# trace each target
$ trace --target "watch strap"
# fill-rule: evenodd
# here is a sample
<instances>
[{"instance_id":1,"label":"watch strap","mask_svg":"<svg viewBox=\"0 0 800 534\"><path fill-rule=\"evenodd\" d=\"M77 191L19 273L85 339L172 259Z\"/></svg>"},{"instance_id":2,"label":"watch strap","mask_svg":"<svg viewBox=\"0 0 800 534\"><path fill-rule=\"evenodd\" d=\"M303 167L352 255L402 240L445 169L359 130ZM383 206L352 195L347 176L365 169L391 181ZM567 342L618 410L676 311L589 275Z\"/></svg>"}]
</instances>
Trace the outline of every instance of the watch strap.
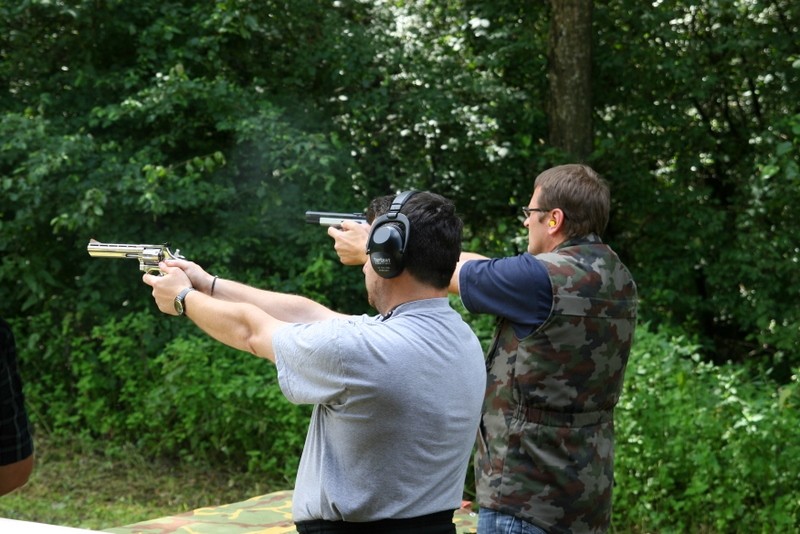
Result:
<instances>
[{"instance_id":1,"label":"watch strap","mask_svg":"<svg viewBox=\"0 0 800 534\"><path fill-rule=\"evenodd\" d=\"M182 290L175 298L175 308L179 316L184 315L186 310L184 301L187 294L196 289L192 287L187 287Z\"/></svg>"}]
</instances>

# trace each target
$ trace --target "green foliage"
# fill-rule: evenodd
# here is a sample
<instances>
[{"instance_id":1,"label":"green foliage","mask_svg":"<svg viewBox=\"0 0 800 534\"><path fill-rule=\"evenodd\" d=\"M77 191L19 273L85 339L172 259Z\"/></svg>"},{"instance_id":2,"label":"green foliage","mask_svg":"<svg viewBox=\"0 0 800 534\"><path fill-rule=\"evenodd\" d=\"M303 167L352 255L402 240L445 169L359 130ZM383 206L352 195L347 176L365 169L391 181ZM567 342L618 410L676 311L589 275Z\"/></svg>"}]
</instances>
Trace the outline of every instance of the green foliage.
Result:
<instances>
[{"instance_id":1,"label":"green foliage","mask_svg":"<svg viewBox=\"0 0 800 534\"><path fill-rule=\"evenodd\" d=\"M196 330L158 314L133 261L90 259L85 251L87 241L169 244L214 273L265 288L305 294L343 311L366 311L360 271L339 266L324 230L303 224L303 210L360 211L373 196L409 187L429 188L453 198L466 223L465 249L499 256L524 251L517 208L528 201L535 174L565 160L546 142L548 4L499 0L363 2L281 1L26 1L0 3L0 220L0 301L17 334L31 411L38 426L52 431L76 429L120 443L133 440L153 451L187 459L231 461L255 470L292 467L276 450L297 451L295 429L304 418L280 400L270 366L208 342ZM780 395L795 399L800 327L797 232L800 60L797 35L800 2L755 0L634 2L617 0L595 4L594 93L596 149L590 161L612 184L614 205L607 237L633 271L642 296L641 315L652 324L686 331L703 355L718 362L756 360L751 366L787 385ZM672 374L649 385L644 399L656 403L661 387L674 394L676 375L720 391L696 406L703 425L683 429L693 450L673 438L669 457L659 458L665 435L645 439L640 470L671 493L645 494L660 523L676 512L688 521L702 516L693 499L703 491L731 515L711 477L751 476L738 460L751 446L775 462L750 458L754 466L785 465L786 454L762 441L765 427L776 436L797 437L781 426L790 407L765 417L773 398L757 400L749 385L738 391L751 413L765 415L751 433L745 423L731 434L732 384L753 380L725 366L726 381L708 367L670 356ZM786 479L771 471L775 516L767 525L787 525ZM732 488L732 502L751 507L767 502L766 489ZM490 318L467 318L485 340L492 328ZM630 498L631 522L645 522L646 511ZM724 530L731 524L721 511L707 526ZM692 420L676 406L669 424ZM266 414L235 426L244 414ZM712 471L679 470L689 463Z\"/></svg>"},{"instance_id":2,"label":"green foliage","mask_svg":"<svg viewBox=\"0 0 800 534\"><path fill-rule=\"evenodd\" d=\"M0 177L0 297L15 312L32 313L68 302L78 302L81 321L104 311L75 295L97 285L98 273L79 268L82 244L92 233L111 241L170 240L198 259L211 259L250 282L278 271L282 280L298 276L318 254L287 253L284 242L309 252L327 241L285 224L311 204L345 210L361 209L372 196L407 187L432 188L454 199L466 221L469 247L495 255L521 249L508 245L518 205L528 201L533 175L563 158L546 144L546 86L548 15L546 5L471 0L441 3L413 1L383 3L298 1L188 3L184 2L23 2L0 8L1 75L9 90L2 94ZM788 281L777 286L761 273L780 268L780 280L797 262L798 234L792 227L797 191L796 95L800 84L797 41L779 37L796 33L800 7L791 1L659 2L654 5L618 0L595 6L595 67L596 151L591 160L613 183L615 208L608 236L636 272L648 320L690 327L721 360L762 354L775 360L795 359L789 348L800 327L792 304L800 289ZM334 302L357 307L348 294L357 280L324 288ZM134 303L135 289L125 286L123 302Z\"/></svg>"},{"instance_id":3,"label":"green foliage","mask_svg":"<svg viewBox=\"0 0 800 534\"><path fill-rule=\"evenodd\" d=\"M800 92L800 51L797 41L780 37L797 31L800 3L783 1L659 2L653 5L620 0L596 5L595 22L598 31L596 49L597 166L613 180L615 208L609 233L635 273L644 302L643 315L651 322L682 326L699 335L706 351L719 362L752 358L798 361L796 340L800 331L796 302L800 287L788 272L796 269L800 239L796 226L797 194L797 106L792 95Z\"/></svg>"},{"instance_id":4,"label":"green foliage","mask_svg":"<svg viewBox=\"0 0 800 534\"><path fill-rule=\"evenodd\" d=\"M778 118L759 143L751 185L751 195L748 204L736 214L736 232L731 246L722 252L720 266L713 270L715 286L730 285L731 269L721 269L721 265L734 266L738 292L725 292L714 299L722 314L736 318L747 333L746 340L755 351L762 347L769 348L772 353L772 362L781 367L797 364L798 335L800 331L800 308L796 305L799 289L794 280L800 259L800 240L795 229L787 231L800 216L800 114ZM776 280L781 283L769 283Z\"/></svg>"},{"instance_id":5,"label":"green foliage","mask_svg":"<svg viewBox=\"0 0 800 534\"><path fill-rule=\"evenodd\" d=\"M37 426L58 431L80 431L88 436L101 437L114 449L133 443L145 454L167 458L179 458L186 463L201 465L211 464L235 466L250 473L268 473L274 481L281 480L290 485L293 479L302 447L310 413L309 407L292 405L285 400L278 386L274 364L228 348L201 334L192 324L173 322L172 336L167 337L156 325L163 319L150 312L138 312L96 326L87 338L73 340L67 361L56 368L45 368L49 361L31 360L45 381L35 380L27 372L26 392L31 406L58 405L48 417L34 409L32 416Z\"/></svg>"},{"instance_id":6,"label":"green foliage","mask_svg":"<svg viewBox=\"0 0 800 534\"><path fill-rule=\"evenodd\" d=\"M637 339L627 370L623 395L616 411L617 437L615 470L614 523L647 531L790 532L800 527L800 473L797 460L800 456L800 431L796 422L800 416L800 384L797 369L788 384L780 385L762 376L747 374L745 369L728 365L718 366L702 361L697 352L698 347L680 336L649 332L643 327L637 331Z\"/></svg>"},{"instance_id":7,"label":"green foliage","mask_svg":"<svg viewBox=\"0 0 800 534\"><path fill-rule=\"evenodd\" d=\"M134 413L139 420L130 425L132 435L143 429L143 445L158 454L179 450L183 456L212 463L241 465L249 472L265 472L288 485L292 483L303 445L310 412L310 407L290 405L278 388L276 368L271 363L224 347L206 337L195 336L171 342L155 360L161 371L161 378L147 393L142 407Z\"/></svg>"}]
</instances>

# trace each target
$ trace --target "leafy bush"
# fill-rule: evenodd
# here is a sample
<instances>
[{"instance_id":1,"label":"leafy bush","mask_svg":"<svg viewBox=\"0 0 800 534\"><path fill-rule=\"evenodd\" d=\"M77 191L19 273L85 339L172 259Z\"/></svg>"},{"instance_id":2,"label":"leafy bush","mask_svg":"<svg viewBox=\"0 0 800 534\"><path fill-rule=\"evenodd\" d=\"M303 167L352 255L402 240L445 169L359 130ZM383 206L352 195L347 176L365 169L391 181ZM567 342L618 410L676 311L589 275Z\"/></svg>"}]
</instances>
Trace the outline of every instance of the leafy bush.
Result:
<instances>
[{"instance_id":1,"label":"leafy bush","mask_svg":"<svg viewBox=\"0 0 800 534\"><path fill-rule=\"evenodd\" d=\"M269 362L229 348L207 337L189 323L172 321L154 312L140 312L94 327L90 338L74 340L65 360L55 365L53 358L30 360L36 371L26 366L26 386L27 402L37 427L57 433L81 433L91 438L102 438L110 449L136 444L142 453L158 457L179 459L189 464L229 466L252 473L266 473L274 481L292 482L302 449L311 407L290 404L283 396L278 385L275 367ZM47 412L40 412L42 406L51 406ZM170 327L159 327L165 320Z\"/></svg>"},{"instance_id":2,"label":"leafy bush","mask_svg":"<svg viewBox=\"0 0 800 534\"><path fill-rule=\"evenodd\" d=\"M364 306L359 271L337 269L328 237L318 228L303 228L303 209L359 210L372 196L407 187L430 188L453 198L466 222L467 248L490 254L525 248L507 240L520 205L529 199L533 175L564 160L547 142L547 4L504 0L460 2L338 2L333 6L314 0L287 2L74 2L8 2L0 5L0 77L8 89L0 94L0 298L5 316L14 321L35 422L47 430L77 429L118 440L134 438L159 451L187 458L247 453L255 468L264 460L248 442L251 420L234 437L216 437L236 405L251 410L276 402L271 388L227 387L236 376L261 377L263 365L199 339L189 325L142 313L153 308L131 263L89 260L83 248L90 237L115 242L169 242L215 273L278 290L303 293L350 312ZM616 2L596 3L593 96L597 148L590 162L613 183L614 210L607 237L633 271L641 289L643 318L690 330L718 362L755 356L789 370L798 366L798 250L800 118L797 113L800 68L795 41L799 2ZM753 446L772 470L794 456L793 429L782 426L795 414L796 380L781 368L782 390L764 379L762 394L746 371L701 366L687 342L674 354L668 338L644 334L628 380L644 404L619 452L642 440L642 460L663 460L664 480L656 462L644 463L639 471L654 481L641 489L659 522L698 521L690 506L704 490L716 504L729 477L749 475L742 463ZM797 507L786 501L788 475L773 477L759 489L743 484L714 513L775 499L744 522L770 509L777 529ZM661 382L646 384L637 370L651 366ZM472 324L480 331L491 330L489 317ZM161 431L159 439L143 435L142 425ZM658 367L647 351L655 351L668 363ZM721 514L709 524L731 525ZM717 463L717 472L692 469ZM296 424L289 410L285 428Z\"/></svg>"},{"instance_id":3,"label":"leafy bush","mask_svg":"<svg viewBox=\"0 0 800 534\"><path fill-rule=\"evenodd\" d=\"M788 385L780 386L760 376L748 376L743 368L713 365L700 360L696 346L682 337L650 332L641 327L629 364L623 395L617 409L616 489L614 496L614 521L616 525L639 527L646 531L781 532L795 531L800 524L800 428L797 423L800 412L800 386L797 371Z\"/></svg>"},{"instance_id":4,"label":"leafy bush","mask_svg":"<svg viewBox=\"0 0 800 534\"><path fill-rule=\"evenodd\" d=\"M211 460L217 463L238 463L249 472L266 472L291 484L298 464L310 413L310 407L290 404L283 396L278 386L276 369L272 363L226 347L202 334L176 338L154 359L161 372L161 381L147 392L143 408L136 415L143 419L136 427L142 430L142 440L147 448L157 453L180 451L183 456L193 456L205 461ZM165 436L161 431L162 425L168 425L169 431Z\"/></svg>"},{"instance_id":5,"label":"leafy bush","mask_svg":"<svg viewBox=\"0 0 800 534\"><path fill-rule=\"evenodd\" d=\"M796 44L773 37L787 21L796 29L800 3L730 2L676 0L657 4L620 0L595 4L596 52L593 72L597 142L596 167L612 180L615 208L608 234L636 277L644 301L641 317L653 323L676 325L700 337L707 355L719 363L757 358L789 367L800 364L797 342L800 325L796 303L799 288L796 276L800 236L796 229L800 203L798 156L800 149L800 124L797 106L786 98L800 89L800 68Z\"/></svg>"}]
</instances>

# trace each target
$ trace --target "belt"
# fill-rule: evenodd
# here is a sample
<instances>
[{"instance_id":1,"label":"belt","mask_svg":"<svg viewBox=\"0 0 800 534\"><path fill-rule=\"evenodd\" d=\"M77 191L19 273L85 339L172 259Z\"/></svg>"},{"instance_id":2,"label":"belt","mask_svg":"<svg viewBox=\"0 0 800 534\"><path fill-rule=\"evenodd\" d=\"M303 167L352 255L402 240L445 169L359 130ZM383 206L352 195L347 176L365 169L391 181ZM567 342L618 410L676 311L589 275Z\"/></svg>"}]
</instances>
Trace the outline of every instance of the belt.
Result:
<instances>
[{"instance_id":1,"label":"belt","mask_svg":"<svg viewBox=\"0 0 800 534\"><path fill-rule=\"evenodd\" d=\"M365 522L333 521L319 519L315 520L298 521L294 524L299 534L365 534L370 533L403 534L407 533L412 534L436 534L455 533L455 528L453 522L454 511L450 510L409 518L387 519Z\"/></svg>"}]
</instances>

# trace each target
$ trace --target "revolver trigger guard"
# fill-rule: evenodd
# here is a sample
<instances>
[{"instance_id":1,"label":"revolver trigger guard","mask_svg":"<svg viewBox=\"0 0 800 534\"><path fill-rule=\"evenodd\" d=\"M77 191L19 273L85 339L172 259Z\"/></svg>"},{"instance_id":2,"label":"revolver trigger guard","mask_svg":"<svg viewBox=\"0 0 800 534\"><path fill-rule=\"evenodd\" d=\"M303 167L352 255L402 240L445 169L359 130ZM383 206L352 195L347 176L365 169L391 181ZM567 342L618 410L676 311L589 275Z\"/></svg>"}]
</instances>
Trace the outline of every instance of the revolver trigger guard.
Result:
<instances>
[{"instance_id":1,"label":"revolver trigger guard","mask_svg":"<svg viewBox=\"0 0 800 534\"><path fill-rule=\"evenodd\" d=\"M147 274L150 274L154 276L162 276L165 274L156 266L149 266L144 269Z\"/></svg>"}]
</instances>

